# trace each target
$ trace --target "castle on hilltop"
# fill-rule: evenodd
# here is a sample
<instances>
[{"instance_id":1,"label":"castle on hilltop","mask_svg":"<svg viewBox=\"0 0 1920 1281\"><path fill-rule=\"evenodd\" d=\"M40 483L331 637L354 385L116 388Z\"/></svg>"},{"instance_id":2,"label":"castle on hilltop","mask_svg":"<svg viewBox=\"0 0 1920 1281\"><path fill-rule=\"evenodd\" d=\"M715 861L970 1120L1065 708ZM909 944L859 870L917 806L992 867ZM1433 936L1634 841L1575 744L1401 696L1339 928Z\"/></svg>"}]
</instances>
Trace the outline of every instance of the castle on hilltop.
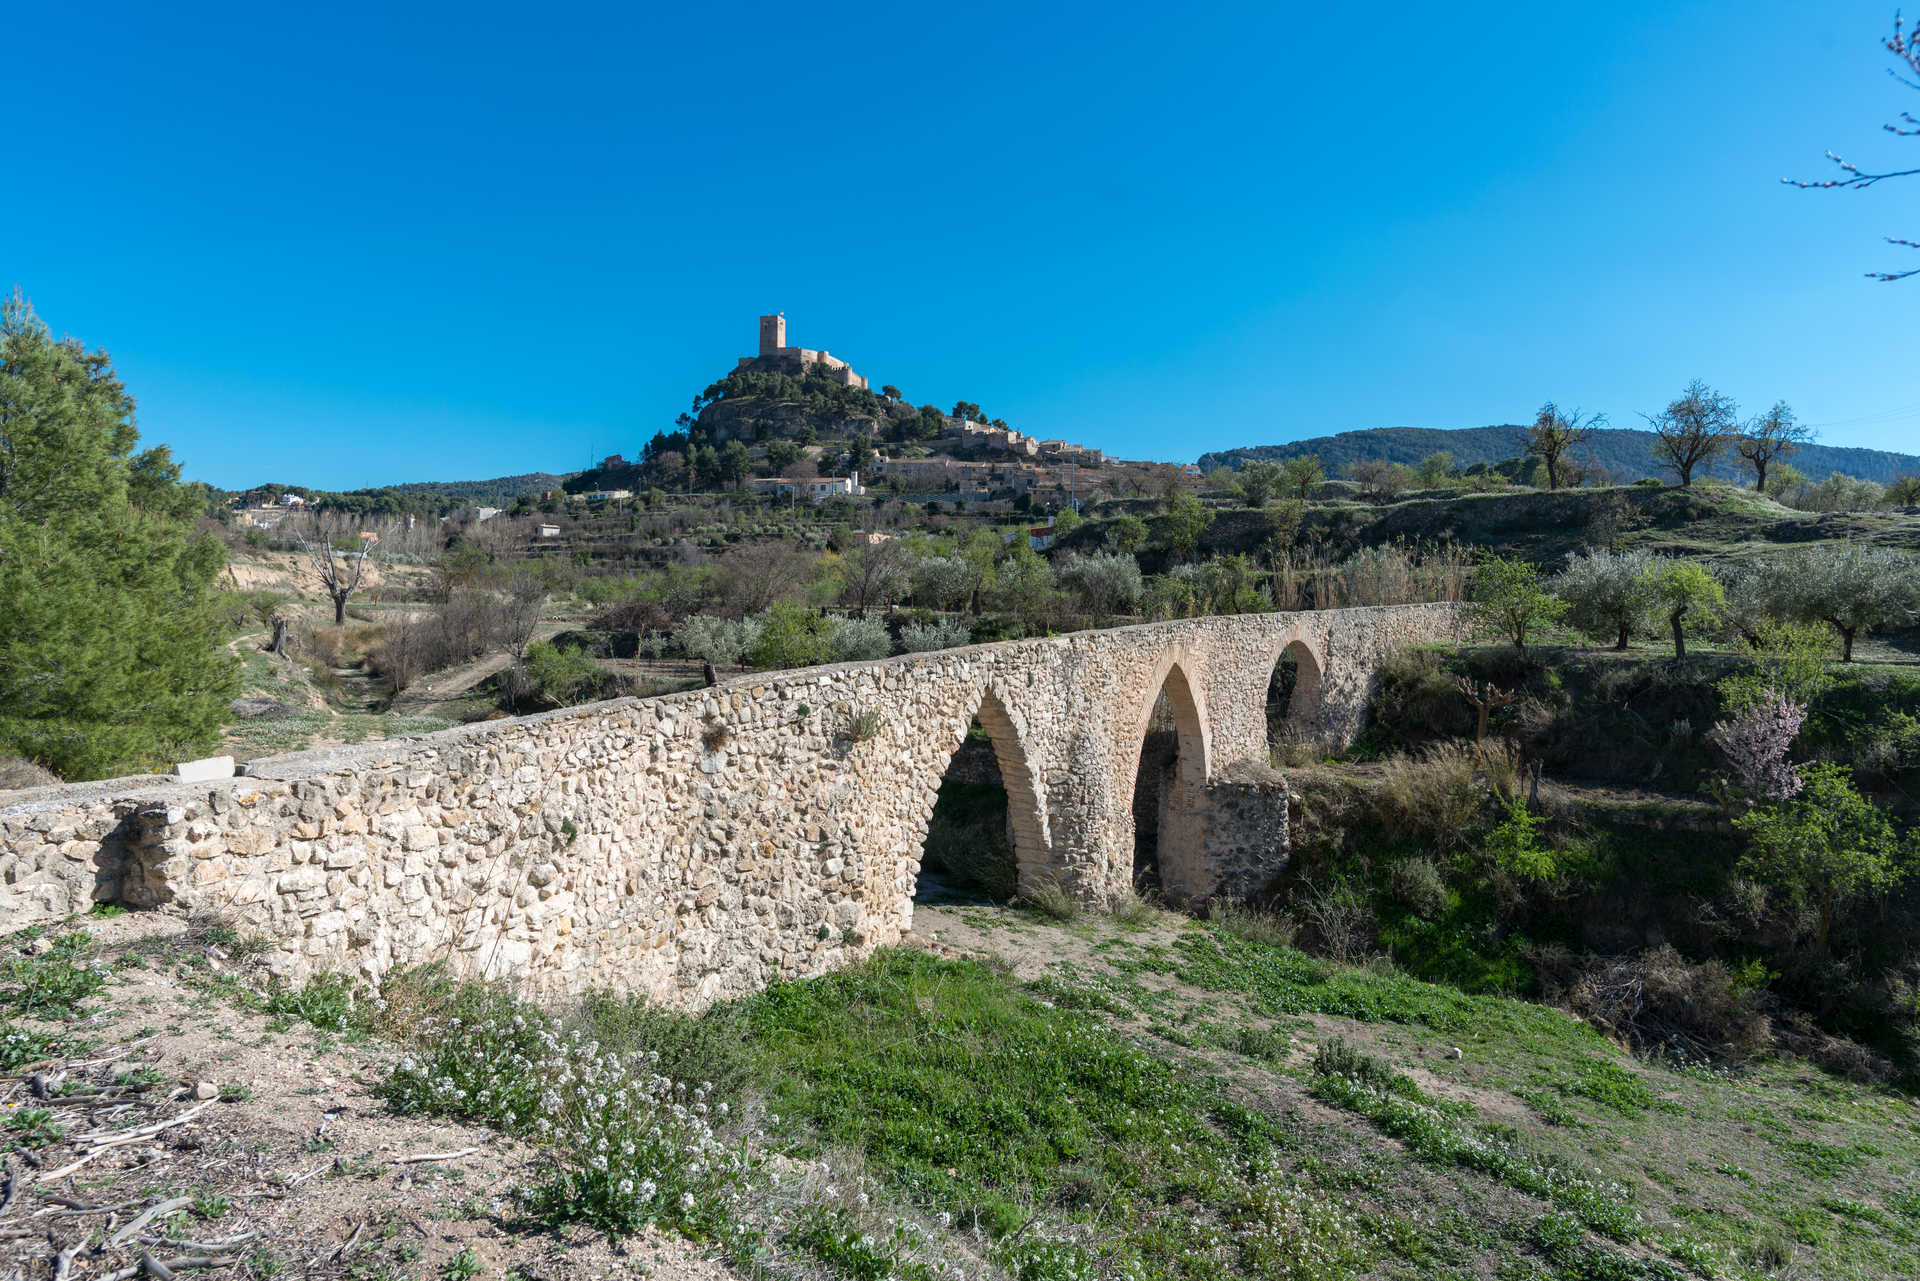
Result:
<instances>
[{"instance_id":1,"label":"castle on hilltop","mask_svg":"<svg viewBox=\"0 0 1920 1281\"><path fill-rule=\"evenodd\" d=\"M814 350L788 346L786 342L786 320L783 313L759 316L759 340L757 356L739 358L736 368L763 367L786 365L803 374L812 366L818 366L834 381L842 385L863 390L868 389L868 380L854 372L847 362L832 357L824 350Z\"/></svg>"}]
</instances>

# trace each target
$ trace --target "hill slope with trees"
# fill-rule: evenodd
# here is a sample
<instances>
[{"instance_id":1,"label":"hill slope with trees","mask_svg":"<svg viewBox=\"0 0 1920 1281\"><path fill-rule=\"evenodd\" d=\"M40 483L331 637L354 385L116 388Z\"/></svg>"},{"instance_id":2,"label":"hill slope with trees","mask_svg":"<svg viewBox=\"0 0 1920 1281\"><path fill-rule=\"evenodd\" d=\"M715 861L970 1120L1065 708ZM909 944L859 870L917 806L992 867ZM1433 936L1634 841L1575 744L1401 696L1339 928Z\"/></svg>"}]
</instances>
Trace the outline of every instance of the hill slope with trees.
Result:
<instances>
[{"instance_id":1,"label":"hill slope with trees","mask_svg":"<svg viewBox=\"0 0 1920 1281\"><path fill-rule=\"evenodd\" d=\"M1526 428L1511 424L1455 429L1396 427L1355 430L1282 444L1245 447L1203 454L1198 461L1203 471L1222 466L1238 468L1250 460L1279 460L1311 454L1332 474L1353 464L1376 460L1413 466L1438 451L1450 454L1455 467L1491 464L1523 453ZM1571 461L1588 472L1622 482L1663 474L1653 452L1654 432L1623 428L1600 428L1574 449ZM1806 444L1792 453L1791 462L1802 474L1817 478L1836 472L1884 484L1899 476L1920 473L1920 456L1872 449ZM1743 478L1746 469L1736 452L1729 451L1701 473L1729 479Z\"/></svg>"}]
</instances>

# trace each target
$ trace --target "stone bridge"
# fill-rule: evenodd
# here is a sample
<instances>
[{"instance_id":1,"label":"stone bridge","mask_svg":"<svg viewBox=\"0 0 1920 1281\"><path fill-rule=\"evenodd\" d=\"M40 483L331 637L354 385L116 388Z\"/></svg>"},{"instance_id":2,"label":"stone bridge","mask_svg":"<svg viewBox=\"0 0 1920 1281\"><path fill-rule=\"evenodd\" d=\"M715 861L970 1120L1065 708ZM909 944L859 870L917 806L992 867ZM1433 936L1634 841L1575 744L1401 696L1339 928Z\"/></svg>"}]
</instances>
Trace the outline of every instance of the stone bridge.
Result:
<instances>
[{"instance_id":1,"label":"stone bridge","mask_svg":"<svg viewBox=\"0 0 1920 1281\"><path fill-rule=\"evenodd\" d=\"M688 1008L756 988L777 977L821 973L895 941L909 928L923 842L943 772L973 722L990 736L1007 792L1022 891L1050 881L1090 904L1127 890L1134 872L1134 790L1143 742L1158 705L1179 746L1159 801L1160 877L1169 896L1186 901L1245 892L1276 872L1286 855L1285 787L1268 768L1268 681L1285 654L1298 665L1287 721L1300 736L1345 743L1360 729L1379 662L1396 647L1453 636L1457 606L1418 605L1191 619L734 678L712 688L650 699L625 699L376 744L252 761L246 777L201 784L134 778L17 792L0 812L0 912L12 927L83 911L95 902L216 912L274 944L269 963L289 980L329 967L374 977L395 966L445 959L456 973L511 977L544 994L608 985Z\"/></svg>"}]
</instances>

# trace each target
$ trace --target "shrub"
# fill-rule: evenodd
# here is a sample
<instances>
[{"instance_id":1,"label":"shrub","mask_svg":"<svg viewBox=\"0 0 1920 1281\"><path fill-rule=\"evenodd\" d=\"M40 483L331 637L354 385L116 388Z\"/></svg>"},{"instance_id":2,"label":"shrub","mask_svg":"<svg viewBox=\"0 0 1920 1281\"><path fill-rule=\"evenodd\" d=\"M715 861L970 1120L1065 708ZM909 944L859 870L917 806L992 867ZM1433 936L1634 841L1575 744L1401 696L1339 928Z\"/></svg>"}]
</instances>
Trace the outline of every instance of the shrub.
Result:
<instances>
[{"instance_id":1,"label":"shrub","mask_svg":"<svg viewBox=\"0 0 1920 1281\"><path fill-rule=\"evenodd\" d=\"M1343 963L1366 954L1372 945L1375 923L1371 907L1354 887L1342 883L1330 883L1320 886L1305 884L1297 901L1307 943L1312 950Z\"/></svg>"},{"instance_id":2,"label":"shrub","mask_svg":"<svg viewBox=\"0 0 1920 1281\"><path fill-rule=\"evenodd\" d=\"M1816 949L1825 954L1837 915L1857 900L1874 898L1892 887L1906 872L1920 852L1920 840L1910 836L1904 845L1897 840L1888 815L1853 787L1846 769L1827 762L1808 766L1803 773L1804 787L1795 798L1735 818L1734 825L1749 836L1752 845L1741 861L1742 872L1770 888L1781 890L1810 905L1817 917Z\"/></svg>"},{"instance_id":3,"label":"shrub","mask_svg":"<svg viewBox=\"0 0 1920 1281\"><path fill-rule=\"evenodd\" d=\"M672 632L672 643L687 657L704 661L719 667L736 666L756 648L760 640L761 624L757 619L732 620L706 615L694 615L683 620Z\"/></svg>"},{"instance_id":4,"label":"shrub","mask_svg":"<svg viewBox=\"0 0 1920 1281\"><path fill-rule=\"evenodd\" d=\"M1533 814L1519 796L1513 795L1506 801L1504 817L1489 834L1485 848L1496 868L1524 882L1540 885L1551 882L1558 873L1553 852L1540 845L1536 832L1547 820L1542 816Z\"/></svg>"},{"instance_id":5,"label":"shrub","mask_svg":"<svg viewBox=\"0 0 1920 1281\"><path fill-rule=\"evenodd\" d=\"M892 653L891 637L884 623L874 618L835 618L832 623L831 658L837 662L864 661L885 658Z\"/></svg>"},{"instance_id":6,"label":"shrub","mask_svg":"<svg viewBox=\"0 0 1920 1281\"><path fill-rule=\"evenodd\" d=\"M1755 1052L1769 1044L1772 1028L1754 993L1736 984L1720 961L1691 964L1668 944L1636 957L1577 956L1561 948L1538 948L1527 954L1549 1000L1567 1007L1610 1036L1639 1050L1692 1060Z\"/></svg>"},{"instance_id":7,"label":"shrub","mask_svg":"<svg viewBox=\"0 0 1920 1281\"><path fill-rule=\"evenodd\" d=\"M1388 1092L1399 1090L1406 1079L1379 1059L1354 1046L1344 1038L1336 1036L1320 1042L1311 1068L1316 1075L1342 1077Z\"/></svg>"},{"instance_id":8,"label":"shrub","mask_svg":"<svg viewBox=\"0 0 1920 1281\"><path fill-rule=\"evenodd\" d=\"M904 652L922 652L961 647L970 644L972 639L970 630L963 619L938 619L926 624L909 623L901 629L900 640Z\"/></svg>"},{"instance_id":9,"label":"shrub","mask_svg":"<svg viewBox=\"0 0 1920 1281\"><path fill-rule=\"evenodd\" d=\"M565 1019L567 1026L585 1031L609 1049L625 1054L644 1053L655 1071L674 1080L705 1084L710 1101L739 1098L754 1070L753 1052L737 1026L721 1015L696 1016L657 1008L638 995L596 990L584 995L578 1008Z\"/></svg>"},{"instance_id":10,"label":"shrub","mask_svg":"<svg viewBox=\"0 0 1920 1281\"><path fill-rule=\"evenodd\" d=\"M404 1057L380 1090L398 1110L482 1121L545 1146L552 1174L532 1189L528 1201L537 1215L552 1223L582 1222L621 1235L659 1222L699 1234L715 1231L722 1219L721 1199L744 1171L743 1159L719 1140L713 1124L729 1112L727 1103L709 1104L709 1087L680 1084L659 1072L656 1052L609 1050L581 1028L564 1032L552 1017L494 987L470 984L453 988L430 984L439 1008L407 1029L417 1051Z\"/></svg>"},{"instance_id":11,"label":"shrub","mask_svg":"<svg viewBox=\"0 0 1920 1281\"><path fill-rule=\"evenodd\" d=\"M1291 948L1298 929L1290 917L1255 909L1237 900L1219 900L1208 905L1207 919L1225 930L1246 941L1277 948Z\"/></svg>"},{"instance_id":12,"label":"shrub","mask_svg":"<svg viewBox=\"0 0 1920 1281\"><path fill-rule=\"evenodd\" d=\"M1379 686L1371 708L1371 719L1376 726L1405 738L1457 737L1472 733L1474 722L1461 695L1456 675L1448 668L1456 652L1449 648L1416 646L1399 648L1388 655L1379 672Z\"/></svg>"},{"instance_id":13,"label":"shrub","mask_svg":"<svg viewBox=\"0 0 1920 1281\"><path fill-rule=\"evenodd\" d=\"M1809 704L1833 683L1829 667L1832 646L1824 628L1816 623L1762 621L1748 639L1754 651L1751 664L1716 684L1724 710L1734 714L1774 693L1795 704Z\"/></svg>"},{"instance_id":14,"label":"shrub","mask_svg":"<svg viewBox=\"0 0 1920 1281\"><path fill-rule=\"evenodd\" d=\"M1062 586L1075 595L1083 612L1103 615L1135 609L1143 594L1143 581L1137 560L1129 553L1095 552L1087 555L1076 554L1068 557L1057 573Z\"/></svg>"},{"instance_id":15,"label":"shrub","mask_svg":"<svg viewBox=\"0 0 1920 1281\"><path fill-rule=\"evenodd\" d=\"M1395 900L1420 919L1431 921L1440 916L1447 907L1447 891L1440 867L1428 858L1412 858L1394 864L1389 873L1390 888Z\"/></svg>"},{"instance_id":16,"label":"shrub","mask_svg":"<svg viewBox=\"0 0 1920 1281\"><path fill-rule=\"evenodd\" d=\"M1450 742L1433 746L1416 755L1400 755L1383 761L1376 795L1378 817L1390 835L1400 839L1419 840L1446 849L1470 839L1488 792L1481 778L1481 759L1470 744Z\"/></svg>"},{"instance_id":17,"label":"shrub","mask_svg":"<svg viewBox=\"0 0 1920 1281\"><path fill-rule=\"evenodd\" d=\"M1079 905L1058 882L1051 879L1044 879L1031 887L1021 900L1036 909L1049 918L1058 921L1071 921L1079 916Z\"/></svg>"},{"instance_id":18,"label":"shrub","mask_svg":"<svg viewBox=\"0 0 1920 1281\"><path fill-rule=\"evenodd\" d=\"M554 706L568 706L592 700L603 695L611 682L611 674L603 671L589 653L579 648L557 646L549 642L537 642L529 648L523 671L528 687L525 693Z\"/></svg>"},{"instance_id":19,"label":"shrub","mask_svg":"<svg viewBox=\"0 0 1920 1281\"><path fill-rule=\"evenodd\" d=\"M752 665L761 668L787 668L814 665L827 661L833 622L817 611L792 602L782 602L774 605L757 618L761 629L749 655Z\"/></svg>"}]
</instances>

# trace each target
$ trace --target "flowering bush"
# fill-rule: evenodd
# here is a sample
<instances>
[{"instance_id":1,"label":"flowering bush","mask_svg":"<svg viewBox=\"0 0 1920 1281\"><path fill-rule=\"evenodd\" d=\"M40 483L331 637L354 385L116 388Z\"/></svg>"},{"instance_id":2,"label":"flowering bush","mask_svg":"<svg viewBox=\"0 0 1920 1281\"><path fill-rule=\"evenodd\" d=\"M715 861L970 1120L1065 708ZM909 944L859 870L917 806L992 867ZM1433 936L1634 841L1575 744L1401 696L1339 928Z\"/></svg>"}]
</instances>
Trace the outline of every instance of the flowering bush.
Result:
<instances>
[{"instance_id":1,"label":"flowering bush","mask_svg":"<svg viewBox=\"0 0 1920 1281\"><path fill-rule=\"evenodd\" d=\"M1726 754L1741 789L1752 799L1774 802L1790 799L1802 790L1804 783L1797 768L1788 762L1786 756L1806 717L1806 706L1791 701L1776 689L1768 688L1737 709L1729 720L1715 724L1706 737Z\"/></svg>"},{"instance_id":2,"label":"flowering bush","mask_svg":"<svg viewBox=\"0 0 1920 1281\"><path fill-rule=\"evenodd\" d=\"M384 1094L398 1109L480 1120L551 1147L557 1172L528 1192L529 1207L549 1222L584 1222L613 1233L630 1233L657 1222L697 1235L718 1235L726 1222L727 1194L745 1171L744 1157L717 1137L714 1126L729 1111L726 1103L708 1104L708 1086L688 1087L657 1073L658 1054L609 1050L582 1031L563 1032L553 1018L490 987L467 987L456 996L445 1015L427 1020L415 1032L422 1052L404 1058L384 1085Z\"/></svg>"}]
</instances>

